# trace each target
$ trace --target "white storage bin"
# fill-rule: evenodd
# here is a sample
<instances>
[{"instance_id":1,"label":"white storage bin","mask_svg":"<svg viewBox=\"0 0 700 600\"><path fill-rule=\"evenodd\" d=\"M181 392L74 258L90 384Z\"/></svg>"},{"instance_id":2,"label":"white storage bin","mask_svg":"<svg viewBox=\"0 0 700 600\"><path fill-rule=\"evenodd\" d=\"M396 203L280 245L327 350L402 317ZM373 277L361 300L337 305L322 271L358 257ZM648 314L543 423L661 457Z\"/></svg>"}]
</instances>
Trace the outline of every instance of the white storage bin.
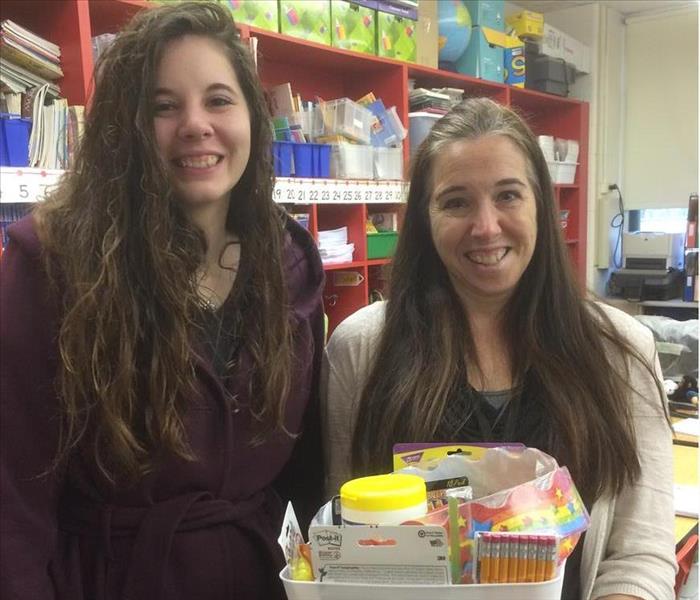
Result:
<instances>
[{"instance_id":1,"label":"white storage bin","mask_svg":"<svg viewBox=\"0 0 700 600\"><path fill-rule=\"evenodd\" d=\"M567 161L563 162L557 162L557 171L556 184L573 184L575 179L577 164L576 162L570 162Z\"/></svg>"},{"instance_id":2,"label":"white storage bin","mask_svg":"<svg viewBox=\"0 0 700 600\"><path fill-rule=\"evenodd\" d=\"M425 138L433 126L443 115L424 112L409 113L409 133L410 155L413 156L422 142Z\"/></svg>"},{"instance_id":3,"label":"white storage bin","mask_svg":"<svg viewBox=\"0 0 700 600\"><path fill-rule=\"evenodd\" d=\"M565 161L547 161L547 164L552 182L555 184L573 184L575 179L576 169L578 163Z\"/></svg>"},{"instance_id":4,"label":"white storage bin","mask_svg":"<svg viewBox=\"0 0 700 600\"><path fill-rule=\"evenodd\" d=\"M281 572L280 576L289 600L503 600L560 600L563 582L564 569L561 565L557 578L551 581L538 583L450 585L380 585L292 581L289 577L288 566Z\"/></svg>"},{"instance_id":5,"label":"white storage bin","mask_svg":"<svg viewBox=\"0 0 700 600\"><path fill-rule=\"evenodd\" d=\"M332 178L343 179L373 179L374 175L374 153L372 147L352 144L334 144L331 146L330 175Z\"/></svg>"},{"instance_id":6,"label":"white storage bin","mask_svg":"<svg viewBox=\"0 0 700 600\"><path fill-rule=\"evenodd\" d=\"M403 180L403 148L399 147L392 148L390 147L374 147L374 178L378 180Z\"/></svg>"},{"instance_id":7,"label":"white storage bin","mask_svg":"<svg viewBox=\"0 0 700 600\"><path fill-rule=\"evenodd\" d=\"M317 106L314 114L313 135L314 139L340 135L363 144L368 144L370 140L371 126L373 119L373 112L347 98L343 98L321 103Z\"/></svg>"}]
</instances>

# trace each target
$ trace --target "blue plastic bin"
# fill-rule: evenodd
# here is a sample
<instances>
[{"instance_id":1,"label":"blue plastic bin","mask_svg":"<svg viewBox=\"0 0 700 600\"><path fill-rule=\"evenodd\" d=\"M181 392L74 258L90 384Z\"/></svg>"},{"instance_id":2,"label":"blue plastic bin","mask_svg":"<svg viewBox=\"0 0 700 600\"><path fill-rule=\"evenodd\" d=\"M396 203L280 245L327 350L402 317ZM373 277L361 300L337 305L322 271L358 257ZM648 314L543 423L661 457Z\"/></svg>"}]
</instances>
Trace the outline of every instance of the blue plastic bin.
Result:
<instances>
[{"instance_id":1,"label":"blue plastic bin","mask_svg":"<svg viewBox=\"0 0 700 600\"><path fill-rule=\"evenodd\" d=\"M313 147L314 177L323 178L330 178L330 164L331 144L312 144Z\"/></svg>"},{"instance_id":2,"label":"blue plastic bin","mask_svg":"<svg viewBox=\"0 0 700 600\"><path fill-rule=\"evenodd\" d=\"M294 159L294 173L295 177L314 177L313 148L313 144L305 143L296 143L293 145Z\"/></svg>"},{"instance_id":3,"label":"blue plastic bin","mask_svg":"<svg viewBox=\"0 0 700 600\"><path fill-rule=\"evenodd\" d=\"M30 119L4 113L0 113L0 166L24 167L28 166L29 158L29 142L32 123Z\"/></svg>"},{"instance_id":4,"label":"blue plastic bin","mask_svg":"<svg viewBox=\"0 0 700 600\"><path fill-rule=\"evenodd\" d=\"M330 177L330 165L331 145L327 144L301 143L281 141L273 141L273 147L275 176L286 177L292 176L296 177L325 178Z\"/></svg>"},{"instance_id":5,"label":"blue plastic bin","mask_svg":"<svg viewBox=\"0 0 700 600\"><path fill-rule=\"evenodd\" d=\"M274 141L273 144L274 170L276 176L285 177L290 177L292 174L292 166L293 162L292 157L292 148L295 144L291 142L279 141Z\"/></svg>"}]
</instances>

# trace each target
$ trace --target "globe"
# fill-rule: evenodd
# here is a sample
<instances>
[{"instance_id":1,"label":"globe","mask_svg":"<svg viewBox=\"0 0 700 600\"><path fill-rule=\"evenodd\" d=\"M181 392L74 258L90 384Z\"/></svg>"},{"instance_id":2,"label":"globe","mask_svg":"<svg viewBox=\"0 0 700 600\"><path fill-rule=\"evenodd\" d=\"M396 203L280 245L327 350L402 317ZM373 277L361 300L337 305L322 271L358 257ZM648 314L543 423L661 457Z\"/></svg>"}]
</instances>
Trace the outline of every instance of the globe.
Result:
<instances>
[{"instance_id":1,"label":"globe","mask_svg":"<svg viewBox=\"0 0 700 600\"><path fill-rule=\"evenodd\" d=\"M467 48L471 34L472 22L470 14L467 8L461 0L439 0L438 5L439 37L438 39L439 61L455 63Z\"/></svg>"}]
</instances>

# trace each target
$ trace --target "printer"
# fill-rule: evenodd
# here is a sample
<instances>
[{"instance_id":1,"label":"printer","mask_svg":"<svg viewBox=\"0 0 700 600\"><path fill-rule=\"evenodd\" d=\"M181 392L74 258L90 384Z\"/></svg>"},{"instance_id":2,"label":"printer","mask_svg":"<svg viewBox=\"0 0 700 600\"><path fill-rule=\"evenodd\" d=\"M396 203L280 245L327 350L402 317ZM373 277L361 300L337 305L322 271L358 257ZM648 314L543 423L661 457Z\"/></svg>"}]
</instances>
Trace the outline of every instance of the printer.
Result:
<instances>
[{"instance_id":1,"label":"printer","mask_svg":"<svg viewBox=\"0 0 700 600\"><path fill-rule=\"evenodd\" d=\"M683 289L684 233L635 232L623 234L623 268L612 273L608 285L608 294L614 296L620 296L632 301L653 300L668 300L680 297Z\"/></svg>"},{"instance_id":2,"label":"printer","mask_svg":"<svg viewBox=\"0 0 700 600\"><path fill-rule=\"evenodd\" d=\"M623 269L645 269L654 270L683 269L684 253L684 233L635 232L623 234Z\"/></svg>"}]
</instances>

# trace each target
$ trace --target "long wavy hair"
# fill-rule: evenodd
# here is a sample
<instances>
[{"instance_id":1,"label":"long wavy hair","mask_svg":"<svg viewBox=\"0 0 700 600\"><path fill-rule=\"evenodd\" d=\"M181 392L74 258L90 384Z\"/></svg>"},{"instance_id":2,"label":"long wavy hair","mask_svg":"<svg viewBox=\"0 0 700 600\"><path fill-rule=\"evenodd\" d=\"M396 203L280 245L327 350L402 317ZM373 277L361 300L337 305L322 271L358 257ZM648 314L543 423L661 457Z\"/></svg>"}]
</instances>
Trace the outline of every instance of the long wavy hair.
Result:
<instances>
[{"instance_id":1,"label":"long wavy hair","mask_svg":"<svg viewBox=\"0 0 700 600\"><path fill-rule=\"evenodd\" d=\"M618 335L611 321L596 303L585 298L575 278L559 228L552 185L546 161L531 130L515 112L488 99L473 99L463 102L435 124L415 155L404 224L393 262L385 324L376 353L376 358L361 396L353 443L352 467L357 475L382 471L394 443L433 440L448 403L465 383L465 360L477 361L466 315L435 248L428 213L435 159L446 146L458 140L473 140L497 134L509 138L527 158L529 181L537 201L537 239L533 256L506 308L504 329L509 338L515 385L520 387L526 379L537 384L535 391L545 406L547 448L560 463L568 466L584 498L594 500L605 492L618 493L626 483L635 481L640 471L630 410L625 394L629 389L629 359L640 361L654 378L654 372L647 360ZM611 362L620 364L620 369L611 369Z\"/></svg>"},{"instance_id":2,"label":"long wavy hair","mask_svg":"<svg viewBox=\"0 0 700 600\"><path fill-rule=\"evenodd\" d=\"M242 320L242 340L253 360L251 383L252 411L258 425L253 444L283 426L286 399L290 388L291 335L282 262L285 216L272 200L271 130L264 96L248 49L241 43L230 13L215 3L194 2L168 5L138 12L96 64L94 93L74 169L65 175L58 190L35 212L50 278L62 304L58 344L61 356L56 382L64 413L57 464L77 446L89 443L89 451L100 471L112 481L120 477L133 478L153 468L155 457L165 450L190 460L194 459L183 429L183 413L196 392L194 343L199 302L195 274L205 258L206 245L203 233L188 220L169 183L167 166L161 158L155 142L153 100L158 63L169 42L187 34L205 36L218 42L234 68L251 114L251 155L241 178L232 191L226 227L239 236L242 250L239 274L242 306L253 307Z\"/></svg>"}]
</instances>

